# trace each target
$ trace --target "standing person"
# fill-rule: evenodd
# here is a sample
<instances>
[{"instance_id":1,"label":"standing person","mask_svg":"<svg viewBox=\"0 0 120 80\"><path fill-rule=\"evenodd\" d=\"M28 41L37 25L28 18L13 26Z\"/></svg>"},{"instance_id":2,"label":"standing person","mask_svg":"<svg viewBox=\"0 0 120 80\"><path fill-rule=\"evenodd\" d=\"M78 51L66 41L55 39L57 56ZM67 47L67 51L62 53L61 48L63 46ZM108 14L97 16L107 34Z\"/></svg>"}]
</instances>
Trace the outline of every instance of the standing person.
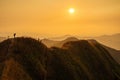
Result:
<instances>
[{"instance_id":1,"label":"standing person","mask_svg":"<svg viewBox=\"0 0 120 80\"><path fill-rule=\"evenodd\" d=\"M16 35L16 34L15 32L14 35L14 39Z\"/></svg>"}]
</instances>

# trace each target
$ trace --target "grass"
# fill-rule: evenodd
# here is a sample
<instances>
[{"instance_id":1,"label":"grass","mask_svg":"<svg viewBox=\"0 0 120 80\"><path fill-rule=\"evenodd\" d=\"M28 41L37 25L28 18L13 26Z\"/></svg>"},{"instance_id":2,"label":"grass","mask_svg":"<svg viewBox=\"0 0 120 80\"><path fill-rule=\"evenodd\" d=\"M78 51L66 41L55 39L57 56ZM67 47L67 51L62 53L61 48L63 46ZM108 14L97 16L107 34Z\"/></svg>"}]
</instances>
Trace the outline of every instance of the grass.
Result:
<instances>
[{"instance_id":1,"label":"grass","mask_svg":"<svg viewBox=\"0 0 120 80\"><path fill-rule=\"evenodd\" d=\"M17 37L19 38L10 39L6 40L1 43L0 44L0 77L5 73L7 74L5 66L9 66L12 71L11 72L13 80L23 79L24 80L25 75L28 75L29 78L25 78L27 80L27 79L36 80L119 80L120 78L120 65L112 58L107 50L102 47L99 43L95 43L84 40L76 41L71 41L64 44L62 48L52 47L53 48L48 48L43 44L39 41L31 38ZM7 64L4 63L7 61L9 62L12 57L13 61L14 62ZM15 77L17 73L18 77ZM9 65L13 64L12 65L12 66ZM18 72L21 71L21 73ZM16 65L17 67L14 66ZM8 78L10 77L9 75ZM15 72L14 70L15 68Z\"/></svg>"}]
</instances>

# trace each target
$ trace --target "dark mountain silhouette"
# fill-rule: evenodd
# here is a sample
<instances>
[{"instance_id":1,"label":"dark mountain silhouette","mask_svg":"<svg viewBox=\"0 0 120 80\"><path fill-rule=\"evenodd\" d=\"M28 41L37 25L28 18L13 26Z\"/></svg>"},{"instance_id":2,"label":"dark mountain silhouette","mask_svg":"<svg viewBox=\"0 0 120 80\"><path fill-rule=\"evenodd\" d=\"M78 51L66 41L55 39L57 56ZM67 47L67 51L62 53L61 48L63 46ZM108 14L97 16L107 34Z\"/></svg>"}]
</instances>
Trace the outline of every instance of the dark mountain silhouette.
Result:
<instances>
[{"instance_id":1,"label":"dark mountain silhouette","mask_svg":"<svg viewBox=\"0 0 120 80\"><path fill-rule=\"evenodd\" d=\"M46 58L46 56L45 56L48 50L46 46L41 43L40 42L30 38L16 38L14 39L10 39L3 41L5 42L0 43L0 80L44 80L44 76L46 73L45 65L44 63L46 62L44 62Z\"/></svg>"},{"instance_id":2,"label":"dark mountain silhouette","mask_svg":"<svg viewBox=\"0 0 120 80\"><path fill-rule=\"evenodd\" d=\"M48 47L54 47L52 46L57 47L61 48L62 47L64 43L71 41L76 41L80 40L74 37L68 37L67 39L60 41L55 41L47 39L42 40L43 43ZM103 47L107 49L113 58L119 63L120 63L120 50L118 50L111 48L101 43L101 45L103 45ZM92 39L87 39L87 41L94 43L98 43L96 40Z\"/></svg>"},{"instance_id":3,"label":"dark mountain silhouette","mask_svg":"<svg viewBox=\"0 0 120 80\"><path fill-rule=\"evenodd\" d=\"M45 45L38 41L31 38L22 38L9 39L4 41L1 43L0 44L0 80L120 80L120 65L113 59L109 53L102 45L98 43L93 41L81 40L75 41L71 41L64 43L62 47L60 48L55 47L49 48L48 49Z\"/></svg>"},{"instance_id":4,"label":"dark mountain silhouette","mask_svg":"<svg viewBox=\"0 0 120 80\"><path fill-rule=\"evenodd\" d=\"M76 38L81 39L94 39L105 45L115 49L120 50L120 43L119 45L120 41L120 33L116 34L110 35L105 35L96 37L92 37L88 36L90 37L85 37L75 36ZM74 37L70 35L65 35L65 36L53 38L50 38L51 40L56 41L61 41L67 39L65 38Z\"/></svg>"},{"instance_id":5,"label":"dark mountain silhouette","mask_svg":"<svg viewBox=\"0 0 120 80\"><path fill-rule=\"evenodd\" d=\"M108 51L113 58L120 64L120 51L109 47L105 45L101 44L107 51L108 49ZM89 39L88 41L94 43L99 43L97 41L93 39Z\"/></svg>"},{"instance_id":6,"label":"dark mountain silhouette","mask_svg":"<svg viewBox=\"0 0 120 80\"><path fill-rule=\"evenodd\" d=\"M116 61L120 64L120 51L106 46L104 46L109 52Z\"/></svg>"}]
</instances>

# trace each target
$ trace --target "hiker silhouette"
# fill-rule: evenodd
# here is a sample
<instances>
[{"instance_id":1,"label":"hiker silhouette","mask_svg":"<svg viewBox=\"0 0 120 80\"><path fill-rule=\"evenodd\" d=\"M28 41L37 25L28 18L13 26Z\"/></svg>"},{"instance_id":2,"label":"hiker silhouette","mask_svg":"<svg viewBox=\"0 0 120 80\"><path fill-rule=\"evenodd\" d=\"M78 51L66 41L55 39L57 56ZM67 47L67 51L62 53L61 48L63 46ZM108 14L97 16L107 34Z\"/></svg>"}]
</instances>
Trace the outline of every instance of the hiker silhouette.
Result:
<instances>
[{"instance_id":1,"label":"hiker silhouette","mask_svg":"<svg viewBox=\"0 0 120 80\"><path fill-rule=\"evenodd\" d=\"M16 35L16 34L15 32L14 35L14 39Z\"/></svg>"}]
</instances>

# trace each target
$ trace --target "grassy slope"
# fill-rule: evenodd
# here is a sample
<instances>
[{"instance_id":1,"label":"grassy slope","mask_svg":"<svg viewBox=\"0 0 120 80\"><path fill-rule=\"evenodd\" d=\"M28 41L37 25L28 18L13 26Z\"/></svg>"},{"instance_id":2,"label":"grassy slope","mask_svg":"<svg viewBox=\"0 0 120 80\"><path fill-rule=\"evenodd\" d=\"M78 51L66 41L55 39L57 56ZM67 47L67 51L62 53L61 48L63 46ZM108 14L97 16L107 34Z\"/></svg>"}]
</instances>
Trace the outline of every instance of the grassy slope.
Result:
<instances>
[{"instance_id":1,"label":"grassy slope","mask_svg":"<svg viewBox=\"0 0 120 80\"><path fill-rule=\"evenodd\" d=\"M38 80L119 80L120 78L120 67L118 63L114 61L114 60L109 54L107 50L105 49L98 43L83 40L79 41L68 42L64 44L62 48L58 48L54 47L49 49L45 45L38 41L30 38L17 38L13 39L5 40L4 42L0 43L0 78L3 80L3 75L10 73L9 71L11 70L12 72L11 71L12 77L11 75L7 75L7 77L12 79L13 80ZM6 66L10 67L6 69L5 65ZM16 76L16 72L18 76L17 78ZM15 68L15 72L14 70Z\"/></svg>"}]
</instances>

